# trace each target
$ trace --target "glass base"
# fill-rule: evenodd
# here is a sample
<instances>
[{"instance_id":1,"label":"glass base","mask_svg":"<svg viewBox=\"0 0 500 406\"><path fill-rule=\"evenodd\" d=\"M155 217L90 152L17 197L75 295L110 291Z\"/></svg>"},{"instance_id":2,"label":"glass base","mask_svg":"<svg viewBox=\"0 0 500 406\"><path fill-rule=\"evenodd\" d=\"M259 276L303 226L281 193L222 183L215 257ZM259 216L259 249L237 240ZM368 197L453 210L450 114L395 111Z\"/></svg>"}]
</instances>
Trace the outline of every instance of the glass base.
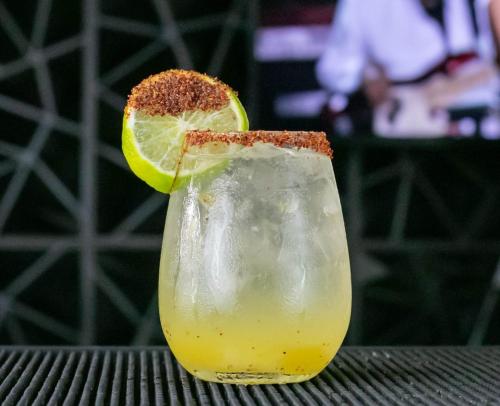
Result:
<instances>
[{"instance_id":1,"label":"glass base","mask_svg":"<svg viewBox=\"0 0 500 406\"><path fill-rule=\"evenodd\" d=\"M198 370L192 374L203 380L212 382L234 384L250 385L263 384L281 384L302 382L311 379L318 374L303 374L299 375L293 374L269 373L247 372L224 372L202 371Z\"/></svg>"}]
</instances>

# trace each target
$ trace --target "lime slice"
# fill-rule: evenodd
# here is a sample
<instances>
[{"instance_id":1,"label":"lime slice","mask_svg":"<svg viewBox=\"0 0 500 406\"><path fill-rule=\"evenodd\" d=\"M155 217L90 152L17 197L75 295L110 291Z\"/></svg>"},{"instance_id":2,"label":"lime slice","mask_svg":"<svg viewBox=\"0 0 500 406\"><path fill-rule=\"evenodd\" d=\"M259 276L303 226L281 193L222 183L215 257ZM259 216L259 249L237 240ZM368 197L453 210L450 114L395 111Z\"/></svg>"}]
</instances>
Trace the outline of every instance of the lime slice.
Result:
<instances>
[{"instance_id":1,"label":"lime slice","mask_svg":"<svg viewBox=\"0 0 500 406\"><path fill-rule=\"evenodd\" d=\"M171 193L179 167L185 134L188 130L203 129L217 131L248 130L248 122L246 113L235 93L230 87L213 78L193 71L171 70L149 77L133 89L125 109L122 137L122 148L127 161L133 172L150 186L163 193ZM207 171L213 166L221 163L205 163L182 167L181 180L175 184L182 185L192 176Z\"/></svg>"},{"instance_id":2,"label":"lime slice","mask_svg":"<svg viewBox=\"0 0 500 406\"><path fill-rule=\"evenodd\" d=\"M243 148L243 145L232 143L209 142L205 144L196 146L191 146L187 147L182 157L172 189L174 191L185 187L192 179L198 181L209 181L222 173L228 166L228 165L237 152Z\"/></svg>"}]
</instances>

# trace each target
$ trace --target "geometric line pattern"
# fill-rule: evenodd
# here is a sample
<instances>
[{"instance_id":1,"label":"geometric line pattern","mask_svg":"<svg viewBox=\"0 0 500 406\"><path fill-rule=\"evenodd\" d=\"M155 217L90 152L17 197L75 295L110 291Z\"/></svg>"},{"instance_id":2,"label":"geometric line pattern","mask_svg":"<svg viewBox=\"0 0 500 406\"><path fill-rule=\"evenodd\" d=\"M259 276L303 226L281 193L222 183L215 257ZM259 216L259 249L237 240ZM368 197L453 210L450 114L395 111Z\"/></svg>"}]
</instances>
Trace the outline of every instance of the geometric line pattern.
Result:
<instances>
[{"instance_id":1,"label":"geometric line pattern","mask_svg":"<svg viewBox=\"0 0 500 406\"><path fill-rule=\"evenodd\" d=\"M478 140L396 141L376 139L337 141L337 157L348 156L347 162L336 164L345 172L337 171L347 223L354 288L354 307L350 333L352 342L364 342L368 336L371 343L469 343L498 342L500 333L494 322L500 310L496 305L498 297L498 260L500 256L500 217L497 212L500 202L500 187L498 183L500 144ZM381 330L372 330L373 319L386 321Z\"/></svg>"},{"instance_id":2,"label":"geometric line pattern","mask_svg":"<svg viewBox=\"0 0 500 406\"><path fill-rule=\"evenodd\" d=\"M2 124L0 139L0 341L7 343L57 343L86 344L105 343L142 344L162 342L157 315L156 284L162 229L168 197L151 191L131 175L120 151L121 120L125 97L131 87L149 74L172 67L193 68L217 76L243 91L241 95L249 109L254 105L254 80L246 75L253 70L252 41L256 4L240 0L227 1L209 5L153 0L136 4L130 1L115 5L99 0L83 0L69 8L57 0L38 0L34 9L24 10L21 4L0 2L0 45L4 51L0 65L0 116Z\"/></svg>"}]
</instances>

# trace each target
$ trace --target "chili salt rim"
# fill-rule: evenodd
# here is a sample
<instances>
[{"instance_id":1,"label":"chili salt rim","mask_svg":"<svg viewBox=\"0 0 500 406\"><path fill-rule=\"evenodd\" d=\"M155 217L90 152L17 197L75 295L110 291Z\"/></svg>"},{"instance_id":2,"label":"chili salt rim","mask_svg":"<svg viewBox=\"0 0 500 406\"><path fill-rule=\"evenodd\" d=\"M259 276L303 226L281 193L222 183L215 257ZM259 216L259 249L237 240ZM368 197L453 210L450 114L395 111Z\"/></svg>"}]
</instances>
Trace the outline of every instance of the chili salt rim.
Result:
<instances>
[{"instance_id":1,"label":"chili salt rim","mask_svg":"<svg viewBox=\"0 0 500 406\"><path fill-rule=\"evenodd\" d=\"M149 115L158 116L168 115L177 116L186 111L195 110L210 111L222 109L230 103L229 93L237 94L230 87L217 79L198 72L176 69L171 69L150 76L142 81L131 90L124 113L128 116L131 110L138 110Z\"/></svg>"},{"instance_id":2,"label":"chili salt rim","mask_svg":"<svg viewBox=\"0 0 500 406\"><path fill-rule=\"evenodd\" d=\"M331 159L333 156L333 152L324 132L306 131L266 131L262 130L246 131L217 132L205 130L194 130L186 132L185 147L192 146L202 145L209 142L222 142L228 144L232 143L239 144L246 146L251 146L258 142L267 143L271 143L279 147L286 147L307 148L327 156Z\"/></svg>"}]
</instances>

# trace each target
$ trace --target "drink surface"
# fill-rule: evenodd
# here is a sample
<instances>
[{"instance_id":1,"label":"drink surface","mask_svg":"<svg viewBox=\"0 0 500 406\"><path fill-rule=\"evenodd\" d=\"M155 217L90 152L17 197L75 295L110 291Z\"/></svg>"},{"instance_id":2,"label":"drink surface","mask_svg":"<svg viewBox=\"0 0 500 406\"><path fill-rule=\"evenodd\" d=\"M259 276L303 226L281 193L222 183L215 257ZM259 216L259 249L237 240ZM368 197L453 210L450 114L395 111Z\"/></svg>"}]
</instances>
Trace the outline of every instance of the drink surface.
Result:
<instances>
[{"instance_id":1,"label":"drink surface","mask_svg":"<svg viewBox=\"0 0 500 406\"><path fill-rule=\"evenodd\" d=\"M212 167L209 171L191 179L189 184L171 195L164 236L160 269L159 296L160 316L164 333L175 356L188 371L207 380L244 383L291 382L304 380L318 374L335 355L345 335L350 318L351 292L349 262L342 214L332 167L329 157L309 150L278 148L270 144L259 143L230 153L196 155L196 164Z\"/></svg>"}]
</instances>

